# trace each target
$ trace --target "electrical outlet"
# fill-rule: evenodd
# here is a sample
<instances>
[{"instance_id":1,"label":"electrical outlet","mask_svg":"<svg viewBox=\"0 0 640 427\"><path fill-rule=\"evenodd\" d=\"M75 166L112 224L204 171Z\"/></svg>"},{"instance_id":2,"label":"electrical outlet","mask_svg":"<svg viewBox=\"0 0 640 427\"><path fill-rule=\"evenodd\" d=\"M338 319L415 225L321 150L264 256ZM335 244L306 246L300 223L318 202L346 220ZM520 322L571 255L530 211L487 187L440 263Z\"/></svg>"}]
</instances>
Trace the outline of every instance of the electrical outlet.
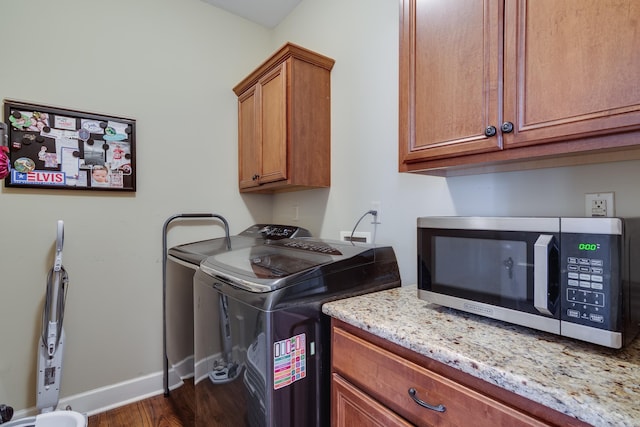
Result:
<instances>
[{"instance_id":1,"label":"electrical outlet","mask_svg":"<svg viewBox=\"0 0 640 427\"><path fill-rule=\"evenodd\" d=\"M589 193L585 194L585 213L587 217L614 217L614 192L608 192L606 193Z\"/></svg>"},{"instance_id":2,"label":"electrical outlet","mask_svg":"<svg viewBox=\"0 0 640 427\"><path fill-rule=\"evenodd\" d=\"M371 243L371 232L361 232L357 231L353 233L353 242ZM340 231L340 240L342 241L351 242L351 231Z\"/></svg>"},{"instance_id":3,"label":"electrical outlet","mask_svg":"<svg viewBox=\"0 0 640 427\"><path fill-rule=\"evenodd\" d=\"M381 224L381 213L382 215L381 208L381 202L379 201L372 201L371 204L371 210L373 210L377 212L377 216L375 219L375 223L377 224Z\"/></svg>"}]
</instances>

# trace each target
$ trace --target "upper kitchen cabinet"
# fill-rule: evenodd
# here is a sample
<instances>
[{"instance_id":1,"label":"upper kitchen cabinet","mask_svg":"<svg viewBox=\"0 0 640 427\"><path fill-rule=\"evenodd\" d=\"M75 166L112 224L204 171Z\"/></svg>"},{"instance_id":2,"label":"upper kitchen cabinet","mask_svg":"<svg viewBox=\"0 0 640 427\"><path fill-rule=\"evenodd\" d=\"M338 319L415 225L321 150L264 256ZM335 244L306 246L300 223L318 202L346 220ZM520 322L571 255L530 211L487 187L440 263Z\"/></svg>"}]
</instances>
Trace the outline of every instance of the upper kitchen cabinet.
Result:
<instances>
[{"instance_id":1,"label":"upper kitchen cabinet","mask_svg":"<svg viewBox=\"0 0 640 427\"><path fill-rule=\"evenodd\" d=\"M399 170L443 175L626 159L639 154L640 104L640 34L637 23L640 16L640 3L636 0L431 0L401 0L400 45L400 113Z\"/></svg>"},{"instance_id":2,"label":"upper kitchen cabinet","mask_svg":"<svg viewBox=\"0 0 640 427\"><path fill-rule=\"evenodd\" d=\"M233 89L238 97L239 153L239 186L241 192L253 192L268 193L326 187L330 186L330 75L334 60L288 42Z\"/></svg>"}]
</instances>

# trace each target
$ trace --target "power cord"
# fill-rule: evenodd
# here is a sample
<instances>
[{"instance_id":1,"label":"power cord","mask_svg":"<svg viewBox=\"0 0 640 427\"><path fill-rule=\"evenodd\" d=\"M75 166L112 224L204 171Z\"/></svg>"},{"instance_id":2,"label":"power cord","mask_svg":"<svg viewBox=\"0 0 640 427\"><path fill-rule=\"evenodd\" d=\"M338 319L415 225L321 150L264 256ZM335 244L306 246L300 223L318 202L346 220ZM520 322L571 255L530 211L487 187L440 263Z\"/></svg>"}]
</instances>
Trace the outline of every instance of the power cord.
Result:
<instances>
[{"instance_id":1,"label":"power cord","mask_svg":"<svg viewBox=\"0 0 640 427\"><path fill-rule=\"evenodd\" d=\"M353 246L354 245L355 245L353 241L353 237L357 228L359 224L365 216L369 215L373 215L374 219L372 223L374 226L373 242L375 245L375 238L378 221L377 220L377 211L375 210L369 210L364 214L362 215L355 225L350 236L350 240Z\"/></svg>"}]
</instances>

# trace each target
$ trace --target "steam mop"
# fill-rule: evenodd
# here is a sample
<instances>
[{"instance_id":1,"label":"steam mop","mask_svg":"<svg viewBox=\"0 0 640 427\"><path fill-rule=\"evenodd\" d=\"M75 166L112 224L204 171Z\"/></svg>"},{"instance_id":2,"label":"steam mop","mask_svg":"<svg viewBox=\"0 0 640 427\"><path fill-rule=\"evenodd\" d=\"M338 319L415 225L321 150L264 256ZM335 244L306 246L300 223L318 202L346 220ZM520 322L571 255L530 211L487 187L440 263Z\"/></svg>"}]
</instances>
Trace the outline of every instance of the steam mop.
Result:
<instances>
[{"instance_id":1,"label":"steam mop","mask_svg":"<svg viewBox=\"0 0 640 427\"><path fill-rule=\"evenodd\" d=\"M58 401L62 371L62 361L65 335L62 327L68 280L68 275L62 264L62 252L64 240L64 222L60 219L57 223L57 234L54 264L47 276L47 290L42 317L42 334L39 345L37 383L37 408L40 413L36 416L10 421L13 415L13 408L6 405L0 405L0 424L9 427L51 427L55 426L74 427L87 427L87 421L86 416L70 409L63 411L55 411Z\"/></svg>"},{"instance_id":2,"label":"steam mop","mask_svg":"<svg viewBox=\"0 0 640 427\"><path fill-rule=\"evenodd\" d=\"M57 223L57 233L55 259L54 264L47 277L47 290L42 319L42 337L39 347L37 382L37 409L42 413L54 411L57 407L60 388L60 382L62 375L62 364L65 336L63 325L64 309L68 280L68 275L62 264L62 253L64 241L64 222L60 219Z\"/></svg>"}]
</instances>

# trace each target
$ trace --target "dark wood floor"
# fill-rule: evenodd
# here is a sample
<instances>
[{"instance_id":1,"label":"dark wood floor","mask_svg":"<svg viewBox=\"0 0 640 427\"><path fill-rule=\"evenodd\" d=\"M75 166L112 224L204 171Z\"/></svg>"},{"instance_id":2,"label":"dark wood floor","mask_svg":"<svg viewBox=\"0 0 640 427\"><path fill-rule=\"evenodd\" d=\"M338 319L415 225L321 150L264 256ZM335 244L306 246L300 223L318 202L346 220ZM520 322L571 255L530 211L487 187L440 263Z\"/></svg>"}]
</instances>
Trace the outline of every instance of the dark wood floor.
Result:
<instances>
[{"instance_id":1,"label":"dark wood floor","mask_svg":"<svg viewBox=\"0 0 640 427\"><path fill-rule=\"evenodd\" d=\"M190 427L194 426L193 416L195 407L193 387L192 382L171 392L171 397L166 397L162 394L89 417L88 422L88 427Z\"/></svg>"},{"instance_id":2,"label":"dark wood floor","mask_svg":"<svg viewBox=\"0 0 640 427\"><path fill-rule=\"evenodd\" d=\"M187 380L183 386L171 391L170 396L166 397L162 394L99 414L89 417L88 427L218 427L243 426L247 425L245 393L241 376L234 381L221 386L215 386L208 380L199 382L197 386L197 394L194 390L193 380ZM195 411L198 404L200 409Z\"/></svg>"},{"instance_id":3,"label":"dark wood floor","mask_svg":"<svg viewBox=\"0 0 640 427\"><path fill-rule=\"evenodd\" d=\"M189 424L184 424L172 406L170 400L161 395L154 397L118 408L96 415L89 417L88 423L88 427L187 427Z\"/></svg>"}]
</instances>

